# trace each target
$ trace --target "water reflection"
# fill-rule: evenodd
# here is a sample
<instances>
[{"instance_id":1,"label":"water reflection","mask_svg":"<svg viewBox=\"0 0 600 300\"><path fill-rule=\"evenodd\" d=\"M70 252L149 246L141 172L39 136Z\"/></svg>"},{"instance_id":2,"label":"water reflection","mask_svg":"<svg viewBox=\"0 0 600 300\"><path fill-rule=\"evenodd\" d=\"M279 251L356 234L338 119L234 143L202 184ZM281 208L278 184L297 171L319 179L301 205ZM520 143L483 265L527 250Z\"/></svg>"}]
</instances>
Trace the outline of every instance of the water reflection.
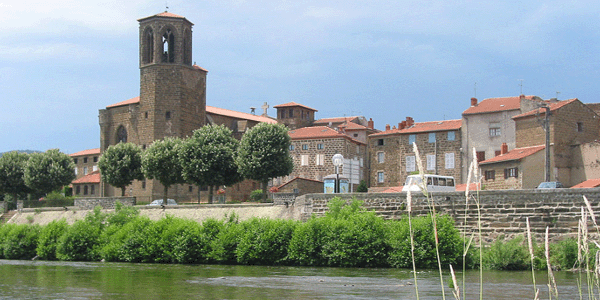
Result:
<instances>
[{"instance_id":1,"label":"water reflection","mask_svg":"<svg viewBox=\"0 0 600 300\"><path fill-rule=\"evenodd\" d=\"M410 270L396 269L358 269L248 266L198 265L175 265L141 264L22 261L0 260L0 298L7 299L267 299L416 299L415 291ZM489 272L484 272L484 299L534 299L530 272ZM437 271L424 271L418 273L419 294L421 299L441 299L441 289ZM580 297L576 284L579 274L558 271L556 275L561 299L572 299ZM467 299L479 299L479 271L470 271L465 274L467 285ZM540 299L547 299L546 272L537 272L536 281L541 291ZM450 278L445 277L447 299L454 299L448 286ZM460 272L457 277L462 278Z\"/></svg>"}]
</instances>

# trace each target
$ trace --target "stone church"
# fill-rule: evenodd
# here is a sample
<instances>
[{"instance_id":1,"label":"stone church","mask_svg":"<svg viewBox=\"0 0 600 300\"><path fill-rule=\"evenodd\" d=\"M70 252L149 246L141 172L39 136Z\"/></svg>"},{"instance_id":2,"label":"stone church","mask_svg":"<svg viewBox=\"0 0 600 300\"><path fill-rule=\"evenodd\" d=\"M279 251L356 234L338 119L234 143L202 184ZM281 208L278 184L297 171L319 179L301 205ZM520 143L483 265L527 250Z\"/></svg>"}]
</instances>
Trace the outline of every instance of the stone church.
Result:
<instances>
[{"instance_id":1,"label":"stone church","mask_svg":"<svg viewBox=\"0 0 600 300\"><path fill-rule=\"evenodd\" d=\"M104 151L110 146L122 142L131 142L139 145L144 149L154 141L169 137L184 138L191 135L193 131L207 124L224 124L234 131L234 135L238 138L248 129L261 122L278 123L275 119L268 117L265 112L262 116L206 106L206 81L208 71L192 63L192 23L184 17L168 12L164 12L148 17L139 19L139 47L140 93L138 97L110 105L99 111L100 135L100 151ZM145 202L162 198L163 186L156 180L135 181L127 190L126 195L138 197L138 201ZM182 201L197 201L200 192L196 186L186 185L179 185L169 188L169 197ZM254 182L244 182L228 189L228 198L241 199L242 195L257 187ZM119 190L105 183L100 183L101 196L109 196L120 195Z\"/></svg>"}]
</instances>

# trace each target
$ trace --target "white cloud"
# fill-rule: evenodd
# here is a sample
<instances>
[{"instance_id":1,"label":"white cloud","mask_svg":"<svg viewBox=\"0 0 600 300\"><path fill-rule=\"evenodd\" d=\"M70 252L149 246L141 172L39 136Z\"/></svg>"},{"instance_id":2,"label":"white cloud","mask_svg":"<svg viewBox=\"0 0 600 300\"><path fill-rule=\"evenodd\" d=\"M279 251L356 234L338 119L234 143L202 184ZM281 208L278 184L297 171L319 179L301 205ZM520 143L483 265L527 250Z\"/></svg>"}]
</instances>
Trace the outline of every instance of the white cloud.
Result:
<instances>
[{"instance_id":1,"label":"white cloud","mask_svg":"<svg viewBox=\"0 0 600 300\"><path fill-rule=\"evenodd\" d=\"M31 45L18 45L0 46L0 57L6 58L8 57L12 61L29 61L51 59L86 59L95 57L97 54L95 51L84 46L72 43L47 43L49 44Z\"/></svg>"}]
</instances>

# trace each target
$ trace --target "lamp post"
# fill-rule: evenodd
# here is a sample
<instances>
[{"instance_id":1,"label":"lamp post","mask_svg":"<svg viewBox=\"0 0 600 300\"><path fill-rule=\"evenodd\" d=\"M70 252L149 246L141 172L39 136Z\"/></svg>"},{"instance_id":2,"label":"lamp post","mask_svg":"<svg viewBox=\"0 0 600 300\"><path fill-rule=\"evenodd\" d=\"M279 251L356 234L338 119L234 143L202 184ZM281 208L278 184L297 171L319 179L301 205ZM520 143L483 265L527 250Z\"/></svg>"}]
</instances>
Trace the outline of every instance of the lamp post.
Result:
<instances>
[{"instance_id":1,"label":"lamp post","mask_svg":"<svg viewBox=\"0 0 600 300\"><path fill-rule=\"evenodd\" d=\"M335 167L336 173L336 180L334 189L334 193L340 193L339 174L339 167L343 165L343 161L344 159L343 155L339 154L335 154L332 158L332 162Z\"/></svg>"}]
</instances>

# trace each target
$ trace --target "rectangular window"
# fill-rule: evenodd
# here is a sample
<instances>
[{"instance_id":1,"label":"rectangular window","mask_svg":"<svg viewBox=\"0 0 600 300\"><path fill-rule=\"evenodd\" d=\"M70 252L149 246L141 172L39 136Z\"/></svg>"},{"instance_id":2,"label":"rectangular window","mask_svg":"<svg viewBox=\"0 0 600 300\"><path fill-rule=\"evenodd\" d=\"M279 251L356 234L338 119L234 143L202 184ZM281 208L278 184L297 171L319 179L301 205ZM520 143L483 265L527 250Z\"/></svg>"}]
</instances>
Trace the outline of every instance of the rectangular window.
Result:
<instances>
[{"instance_id":1,"label":"rectangular window","mask_svg":"<svg viewBox=\"0 0 600 300\"><path fill-rule=\"evenodd\" d=\"M410 136L409 134L409 145L411 145L416 142L416 136L415 134L411 134Z\"/></svg>"},{"instance_id":2,"label":"rectangular window","mask_svg":"<svg viewBox=\"0 0 600 300\"><path fill-rule=\"evenodd\" d=\"M320 165L320 166L324 165L325 155L323 154L317 154L316 157L316 165Z\"/></svg>"},{"instance_id":3,"label":"rectangular window","mask_svg":"<svg viewBox=\"0 0 600 300\"><path fill-rule=\"evenodd\" d=\"M168 110L165 114L165 118L168 120L169 119L171 119L171 112L169 111Z\"/></svg>"},{"instance_id":4,"label":"rectangular window","mask_svg":"<svg viewBox=\"0 0 600 300\"><path fill-rule=\"evenodd\" d=\"M405 161L406 159L406 172L412 172L416 171L416 161L415 156L406 156Z\"/></svg>"},{"instance_id":5,"label":"rectangular window","mask_svg":"<svg viewBox=\"0 0 600 300\"><path fill-rule=\"evenodd\" d=\"M383 152L378 152L377 155L377 159L378 163L384 163L385 159L385 153Z\"/></svg>"},{"instance_id":6,"label":"rectangular window","mask_svg":"<svg viewBox=\"0 0 600 300\"><path fill-rule=\"evenodd\" d=\"M83 169L83 174L86 175L88 174L88 169L89 168L85 167Z\"/></svg>"},{"instance_id":7,"label":"rectangular window","mask_svg":"<svg viewBox=\"0 0 600 300\"><path fill-rule=\"evenodd\" d=\"M317 149L321 150L324 149L324 145L322 143L318 143L320 144L317 144Z\"/></svg>"},{"instance_id":8,"label":"rectangular window","mask_svg":"<svg viewBox=\"0 0 600 300\"><path fill-rule=\"evenodd\" d=\"M429 143L435 143L436 141L436 137L435 133L429 133Z\"/></svg>"},{"instance_id":9,"label":"rectangular window","mask_svg":"<svg viewBox=\"0 0 600 300\"><path fill-rule=\"evenodd\" d=\"M434 155L427 155L427 170L435 170L436 166L436 156Z\"/></svg>"},{"instance_id":10,"label":"rectangular window","mask_svg":"<svg viewBox=\"0 0 600 300\"><path fill-rule=\"evenodd\" d=\"M289 110L289 118L293 118L293 110L291 107Z\"/></svg>"},{"instance_id":11,"label":"rectangular window","mask_svg":"<svg viewBox=\"0 0 600 300\"><path fill-rule=\"evenodd\" d=\"M96 156L93 157L93 162L97 162L98 161L98 157Z\"/></svg>"},{"instance_id":12,"label":"rectangular window","mask_svg":"<svg viewBox=\"0 0 600 300\"><path fill-rule=\"evenodd\" d=\"M80 187L78 184L75 189L77 191L75 192L78 196L80 194L81 190L80 191Z\"/></svg>"},{"instance_id":13,"label":"rectangular window","mask_svg":"<svg viewBox=\"0 0 600 300\"><path fill-rule=\"evenodd\" d=\"M487 170L489 171L485 171L485 180L495 180L495 170Z\"/></svg>"},{"instance_id":14,"label":"rectangular window","mask_svg":"<svg viewBox=\"0 0 600 300\"><path fill-rule=\"evenodd\" d=\"M384 181L384 172L381 172L381 171L377 173L377 179L378 183L383 183Z\"/></svg>"},{"instance_id":15,"label":"rectangular window","mask_svg":"<svg viewBox=\"0 0 600 300\"><path fill-rule=\"evenodd\" d=\"M83 163L87 163L88 159L89 158L85 157L84 156Z\"/></svg>"},{"instance_id":16,"label":"rectangular window","mask_svg":"<svg viewBox=\"0 0 600 300\"><path fill-rule=\"evenodd\" d=\"M445 153L445 168L448 169L454 169L455 165L454 160L454 153Z\"/></svg>"},{"instance_id":17,"label":"rectangular window","mask_svg":"<svg viewBox=\"0 0 600 300\"><path fill-rule=\"evenodd\" d=\"M577 122L577 132L583 132L583 122Z\"/></svg>"},{"instance_id":18,"label":"rectangular window","mask_svg":"<svg viewBox=\"0 0 600 300\"><path fill-rule=\"evenodd\" d=\"M477 151L476 154L477 158L477 162L480 162L485 160L485 151Z\"/></svg>"},{"instance_id":19,"label":"rectangular window","mask_svg":"<svg viewBox=\"0 0 600 300\"><path fill-rule=\"evenodd\" d=\"M75 166L74 171L75 175L78 175L78 168L76 167Z\"/></svg>"},{"instance_id":20,"label":"rectangular window","mask_svg":"<svg viewBox=\"0 0 600 300\"><path fill-rule=\"evenodd\" d=\"M308 150L308 144L303 144L302 146L302 150Z\"/></svg>"},{"instance_id":21,"label":"rectangular window","mask_svg":"<svg viewBox=\"0 0 600 300\"><path fill-rule=\"evenodd\" d=\"M294 150L294 145L290 145L289 150L292 151Z\"/></svg>"},{"instance_id":22,"label":"rectangular window","mask_svg":"<svg viewBox=\"0 0 600 300\"><path fill-rule=\"evenodd\" d=\"M378 139L377 142L378 147L379 146L383 146L384 144L384 139Z\"/></svg>"},{"instance_id":23,"label":"rectangular window","mask_svg":"<svg viewBox=\"0 0 600 300\"><path fill-rule=\"evenodd\" d=\"M455 139L455 131L449 131L447 134L447 140L450 141L454 141Z\"/></svg>"},{"instance_id":24,"label":"rectangular window","mask_svg":"<svg viewBox=\"0 0 600 300\"><path fill-rule=\"evenodd\" d=\"M92 167L93 171L93 172L98 171L98 167L99 166L95 165Z\"/></svg>"},{"instance_id":25,"label":"rectangular window","mask_svg":"<svg viewBox=\"0 0 600 300\"><path fill-rule=\"evenodd\" d=\"M188 188L188 191L191 192L193 191L193 186L190 185Z\"/></svg>"},{"instance_id":26,"label":"rectangular window","mask_svg":"<svg viewBox=\"0 0 600 300\"><path fill-rule=\"evenodd\" d=\"M306 166L310 163L308 163L309 159L309 156L307 155L301 155L301 164L302 166Z\"/></svg>"},{"instance_id":27,"label":"rectangular window","mask_svg":"<svg viewBox=\"0 0 600 300\"><path fill-rule=\"evenodd\" d=\"M78 162L78 158L75 158L73 159L75 164L79 163Z\"/></svg>"},{"instance_id":28,"label":"rectangular window","mask_svg":"<svg viewBox=\"0 0 600 300\"><path fill-rule=\"evenodd\" d=\"M500 136L501 134L501 128L489 128L489 136L492 137Z\"/></svg>"},{"instance_id":29,"label":"rectangular window","mask_svg":"<svg viewBox=\"0 0 600 300\"><path fill-rule=\"evenodd\" d=\"M516 168L510 168L504 169L504 175L505 179L508 179L509 177L513 177L517 178L518 176L518 168L514 167Z\"/></svg>"},{"instance_id":30,"label":"rectangular window","mask_svg":"<svg viewBox=\"0 0 600 300\"><path fill-rule=\"evenodd\" d=\"M91 185L90 188L90 194L93 195L95 194L95 185Z\"/></svg>"},{"instance_id":31,"label":"rectangular window","mask_svg":"<svg viewBox=\"0 0 600 300\"><path fill-rule=\"evenodd\" d=\"M286 111L287 110L283 109L281 111L281 117L280 115L281 119L283 119L285 118L285 113Z\"/></svg>"}]
</instances>

